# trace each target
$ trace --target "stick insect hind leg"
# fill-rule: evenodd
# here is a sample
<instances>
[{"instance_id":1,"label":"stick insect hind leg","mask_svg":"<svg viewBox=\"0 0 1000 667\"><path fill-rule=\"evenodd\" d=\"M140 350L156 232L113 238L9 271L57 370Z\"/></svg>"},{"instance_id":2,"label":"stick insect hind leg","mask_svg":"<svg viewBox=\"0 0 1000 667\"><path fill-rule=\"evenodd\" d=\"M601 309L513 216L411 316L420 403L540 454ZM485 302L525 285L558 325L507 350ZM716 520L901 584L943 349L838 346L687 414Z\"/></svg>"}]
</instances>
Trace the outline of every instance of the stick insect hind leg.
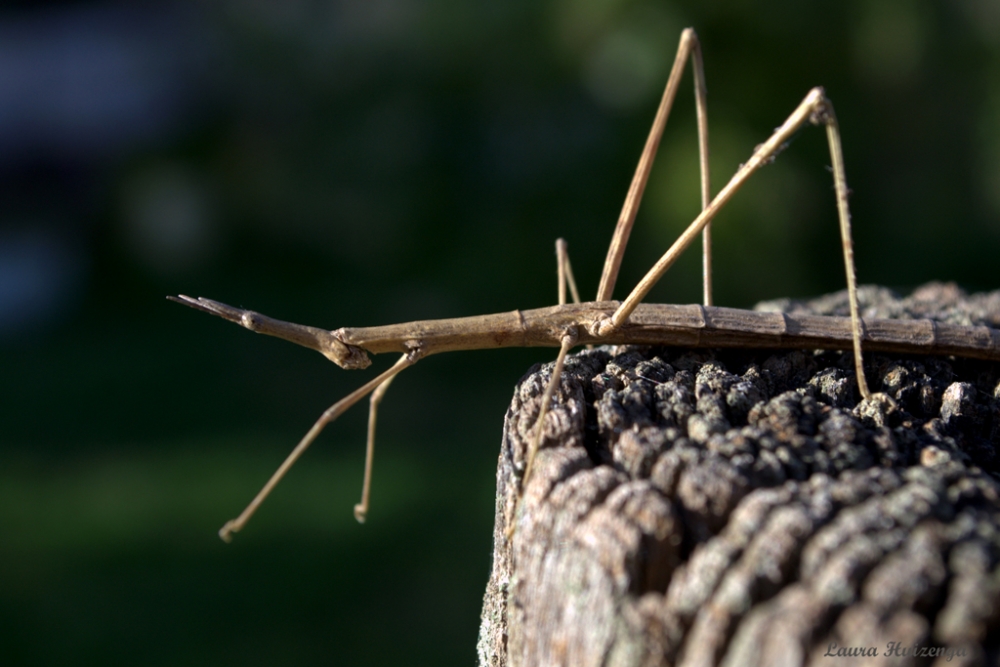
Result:
<instances>
[{"instance_id":1,"label":"stick insect hind leg","mask_svg":"<svg viewBox=\"0 0 1000 667\"><path fill-rule=\"evenodd\" d=\"M839 131L832 104L821 87L816 87L810 91L781 127L777 129L767 141L756 148L749 161L742 166L727 184L640 281L611 317L598 323L593 333L598 336L608 335L623 325L633 311L679 256L755 171L772 160L784 147L789 138L806 124L825 125L831 157L850 307L855 368L859 390L865 400L871 396L864 374L861 349L864 336L863 324L860 318L857 293L848 201L848 193Z\"/></svg>"},{"instance_id":2,"label":"stick insect hind leg","mask_svg":"<svg viewBox=\"0 0 1000 667\"><path fill-rule=\"evenodd\" d=\"M691 58L694 83L698 135L702 209L707 208L711 200L709 162L707 111L707 94L702 53L700 43L694 30L688 27L682 33L674 63L652 126L638 164L610 243L595 301L606 301L611 299L626 247L649 177L669 114L682 78L687 59ZM702 229L703 251L703 305L712 305L710 227L706 224Z\"/></svg>"},{"instance_id":3,"label":"stick insect hind leg","mask_svg":"<svg viewBox=\"0 0 1000 667\"><path fill-rule=\"evenodd\" d=\"M597 296L597 301L610 300L627 243L686 60L690 54L694 74L701 177L702 213L689 227L640 282L610 320L603 323L595 333L604 335L618 329L700 230L703 238L703 273L704 305L712 305L710 221L755 170L771 161L784 147L786 140L807 122L826 126L833 171L851 318L855 368L859 390L864 399L871 396L864 374L862 355L863 325L859 313L847 188L839 130L832 104L826 97L822 88L813 89L789 118L766 142L757 148L749 161L741 167L715 199L710 198L705 77L700 44L692 28L683 31L674 64L664 94L610 244Z\"/></svg>"}]
</instances>

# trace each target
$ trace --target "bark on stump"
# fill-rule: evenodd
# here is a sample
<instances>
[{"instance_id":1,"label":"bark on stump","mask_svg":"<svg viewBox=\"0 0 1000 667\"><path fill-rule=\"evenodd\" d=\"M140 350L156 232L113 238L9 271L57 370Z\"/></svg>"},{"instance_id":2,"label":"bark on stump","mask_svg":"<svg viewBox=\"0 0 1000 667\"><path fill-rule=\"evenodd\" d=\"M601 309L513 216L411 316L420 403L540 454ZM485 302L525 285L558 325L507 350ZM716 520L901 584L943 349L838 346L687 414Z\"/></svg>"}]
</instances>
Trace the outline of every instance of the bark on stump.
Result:
<instances>
[{"instance_id":1,"label":"bark on stump","mask_svg":"<svg viewBox=\"0 0 1000 667\"><path fill-rule=\"evenodd\" d=\"M485 597L478 648L480 665L856 665L1000 665L1000 363L866 353L866 373L875 397L859 403L849 352L726 351L607 347L570 356L544 428L544 441L520 502L516 503L529 438L553 364L535 368L519 383L506 418L498 470L494 562ZM1000 293L967 296L952 285L931 284L903 300L878 287L862 290L863 317L927 317L955 323L983 323L1000 328ZM838 294L808 302L770 302L765 309L844 315L846 296Z\"/></svg>"}]
</instances>

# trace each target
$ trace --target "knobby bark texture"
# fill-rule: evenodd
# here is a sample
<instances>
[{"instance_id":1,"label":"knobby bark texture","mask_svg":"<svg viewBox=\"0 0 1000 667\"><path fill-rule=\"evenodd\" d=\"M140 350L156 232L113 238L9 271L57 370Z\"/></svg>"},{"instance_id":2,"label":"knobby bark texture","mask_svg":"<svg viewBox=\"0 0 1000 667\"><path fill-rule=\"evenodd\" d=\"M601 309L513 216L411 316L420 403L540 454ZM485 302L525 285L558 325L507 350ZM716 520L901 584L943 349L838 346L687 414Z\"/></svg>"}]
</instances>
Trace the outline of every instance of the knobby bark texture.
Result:
<instances>
[{"instance_id":1,"label":"knobby bark texture","mask_svg":"<svg viewBox=\"0 0 1000 667\"><path fill-rule=\"evenodd\" d=\"M494 562L484 601L478 650L481 666L609 665L1000 665L1000 364L951 358L866 354L866 374L876 396L859 402L850 353L692 350L608 347L571 355L544 425L542 449L520 497L526 453L552 364L536 368L519 383L506 418L498 470ZM953 285L931 284L902 299L879 287L862 289L863 317L927 317L955 323L1000 326L1000 293L967 296ZM846 295L838 294L808 302L769 302L757 308L823 314L846 314Z\"/></svg>"}]
</instances>

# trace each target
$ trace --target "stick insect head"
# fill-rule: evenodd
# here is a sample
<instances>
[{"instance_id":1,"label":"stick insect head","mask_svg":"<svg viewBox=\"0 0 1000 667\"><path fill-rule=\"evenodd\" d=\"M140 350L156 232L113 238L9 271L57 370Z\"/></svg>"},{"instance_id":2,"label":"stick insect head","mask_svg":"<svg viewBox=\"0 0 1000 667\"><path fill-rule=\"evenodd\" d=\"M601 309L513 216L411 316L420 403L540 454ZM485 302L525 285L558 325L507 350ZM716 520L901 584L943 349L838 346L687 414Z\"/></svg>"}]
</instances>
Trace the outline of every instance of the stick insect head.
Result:
<instances>
[{"instance_id":1,"label":"stick insect head","mask_svg":"<svg viewBox=\"0 0 1000 667\"><path fill-rule=\"evenodd\" d=\"M320 341L320 353L327 358L342 368L350 370L367 368L372 363L366 351L362 348L344 343L336 337L336 332L330 332L328 337L324 335Z\"/></svg>"}]
</instances>

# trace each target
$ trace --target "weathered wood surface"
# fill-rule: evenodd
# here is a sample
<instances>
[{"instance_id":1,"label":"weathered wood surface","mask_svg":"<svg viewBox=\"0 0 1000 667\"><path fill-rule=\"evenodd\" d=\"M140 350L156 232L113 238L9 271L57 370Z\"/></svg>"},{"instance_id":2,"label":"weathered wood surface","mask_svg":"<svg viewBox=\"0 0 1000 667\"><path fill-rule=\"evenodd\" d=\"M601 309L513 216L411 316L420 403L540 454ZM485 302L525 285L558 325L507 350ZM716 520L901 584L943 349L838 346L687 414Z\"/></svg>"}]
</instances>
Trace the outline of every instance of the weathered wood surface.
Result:
<instances>
[{"instance_id":1,"label":"weathered wood surface","mask_svg":"<svg viewBox=\"0 0 1000 667\"><path fill-rule=\"evenodd\" d=\"M855 665L1000 665L1000 363L866 353L868 382L881 394L859 404L849 353L643 349L622 347L580 352L570 357L545 428L545 438L519 507L515 503L530 433L551 368L549 364L522 379L506 417L498 471L494 563L484 602L479 645L480 665ZM951 285L928 285L904 300L878 289L862 290L863 317L932 317L961 325L1000 322L1000 293L967 297ZM770 303L767 308L841 315L847 300L836 294L810 303ZM829 657L832 645L877 650L878 657ZM916 644L939 657L902 656ZM898 642L898 654L886 657L891 642Z\"/></svg>"}]
</instances>

